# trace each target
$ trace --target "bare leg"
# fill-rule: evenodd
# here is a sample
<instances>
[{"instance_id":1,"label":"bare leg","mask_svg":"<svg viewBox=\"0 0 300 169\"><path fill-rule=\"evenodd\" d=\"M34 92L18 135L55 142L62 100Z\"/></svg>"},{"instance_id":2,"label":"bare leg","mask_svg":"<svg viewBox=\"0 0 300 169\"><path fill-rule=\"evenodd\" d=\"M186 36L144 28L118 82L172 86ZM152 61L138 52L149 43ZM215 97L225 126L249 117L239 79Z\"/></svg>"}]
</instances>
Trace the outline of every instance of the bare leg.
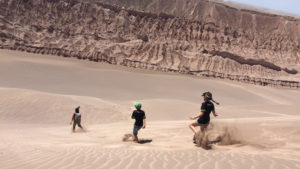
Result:
<instances>
[{"instance_id":1,"label":"bare leg","mask_svg":"<svg viewBox=\"0 0 300 169\"><path fill-rule=\"evenodd\" d=\"M80 121L78 124L78 128L79 126L82 130L84 128L82 127Z\"/></svg>"},{"instance_id":2,"label":"bare leg","mask_svg":"<svg viewBox=\"0 0 300 169\"><path fill-rule=\"evenodd\" d=\"M78 128L79 126L82 130L83 128L81 125L81 119L80 117L77 121Z\"/></svg>"},{"instance_id":3,"label":"bare leg","mask_svg":"<svg viewBox=\"0 0 300 169\"><path fill-rule=\"evenodd\" d=\"M134 138L133 141L138 142L139 142L137 135L133 135Z\"/></svg>"},{"instance_id":4,"label":"bare leg","mask_svg":"<svg viewBox=\"0 0 300 169\"><path fill-rule=\"evenodd\" d=\"M205 131L207 127L207 125L202 125L201 127L200 125L201 132L205 132Z\"/></svg>"},{"instance_id":5,"label":"bare leg","mask_svg":"<svg viewBox=\"0 0 300 169\"><path fill-rule=\"evenodd\" d=\"M75 131L76 123L74 119L73 124L73 133Z\"/></svg>"},{"instance_id":6,"label":"bare leg","mask_svg":"<svg viewBox=\"0 0 300 169\"><path fill-rule=\"evenodd\" d=\"M199 126L198 125L197 123L191 123L189 126L189 127L194 133L195 135L197 132L197 131L195 127Z\"/></svg>"}]
</instances>

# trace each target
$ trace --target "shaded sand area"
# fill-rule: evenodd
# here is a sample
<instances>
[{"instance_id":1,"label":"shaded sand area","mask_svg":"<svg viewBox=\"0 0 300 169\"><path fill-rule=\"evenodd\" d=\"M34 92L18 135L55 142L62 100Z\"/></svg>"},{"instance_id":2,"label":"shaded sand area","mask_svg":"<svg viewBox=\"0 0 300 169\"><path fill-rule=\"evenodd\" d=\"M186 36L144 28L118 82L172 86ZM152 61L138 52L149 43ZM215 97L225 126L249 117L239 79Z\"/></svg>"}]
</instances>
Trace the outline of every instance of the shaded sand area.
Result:
<instances>
[{"instance_id":1,"label":"shaded sand area","mask_svg":"<svg viewBox=\"0 0 300 169\"><path fill-rule=\"evenodd\" d=\"M211 168L279 169L288 168L293 169L300 168L300 109L299 102L300 90L270 88L210 79L199 79L192 77L166 73L161 73L121 67L75 59L0 50L0 166L5 169L22 168L100 168L109 169L158 168L164 169L176 168L180 169ZM187 126L190 122L187 118L198 113L202 102L201 94L205 91L212 91L215 99L222 104L216 107L219 117L211 117L212 122L209 131L221 131L226 133L229 138L224 144L213 144L211 150L205 150L195 146L192 142L192 133ZM141 139L145 140L145 144L137 144L130 141L122 142L123 134L131 133L133 122L130 118L133 108L132 104L136 101L141 101L147 117L147 127L139 133ZM82 117L82 122L87 131L72 132L69 123L74 109L77 105L81 105Z\"/></svg>"}]
</instances>

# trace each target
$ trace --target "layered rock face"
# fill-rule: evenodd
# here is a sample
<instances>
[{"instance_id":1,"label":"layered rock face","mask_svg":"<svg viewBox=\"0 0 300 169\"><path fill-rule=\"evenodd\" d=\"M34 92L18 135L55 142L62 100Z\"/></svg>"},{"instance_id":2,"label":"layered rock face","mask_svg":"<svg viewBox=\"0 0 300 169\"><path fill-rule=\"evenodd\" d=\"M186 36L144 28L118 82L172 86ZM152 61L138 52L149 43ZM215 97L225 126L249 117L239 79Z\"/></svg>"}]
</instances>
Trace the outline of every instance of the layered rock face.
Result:
<instances>
[{"instance_id":1,"label":"layered rock face","mask_svg":"<svg viewBox=\"0 0 300 169\"><path fill-rule=\"evenodd\" d=\"M299 88L300 76L298 72L300 68L300 20L292 17L267 14L241 9L237 9L223 4L201 0L100 0L96 1L64 0L0 0L0 48L19 50L36 53L60 55L67 57L73 57L133 67L162 71L180 72L188 74L234 80L264 85L291 87Z\"/></svg>"}]
</instances>

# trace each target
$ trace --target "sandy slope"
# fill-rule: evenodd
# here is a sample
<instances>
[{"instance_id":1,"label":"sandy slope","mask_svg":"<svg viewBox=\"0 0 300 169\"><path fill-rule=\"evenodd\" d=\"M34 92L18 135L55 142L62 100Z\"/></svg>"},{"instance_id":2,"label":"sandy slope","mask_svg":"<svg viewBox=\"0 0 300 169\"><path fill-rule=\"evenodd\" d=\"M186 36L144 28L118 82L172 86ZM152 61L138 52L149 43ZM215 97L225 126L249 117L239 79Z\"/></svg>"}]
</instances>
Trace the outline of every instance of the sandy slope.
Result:
<instances>
[{"instance_id":1,"label":"sandy slope","mask_svg":"<svg viewBox=\"0 0 300 169\"><path fill-rule=\"evenodd\" d=\"M0 55L0 160L1 168L144 168L254 168L289 168L293 169L300 168L300 121L298 100L300 96L299 90L277 89L205 79L197 79L190 77L171 74L159 74L155 72L136 70L108 65L42 55L37 55L1 50ZM220 145L213 145L213 150L206 150L197 147L191 142L192 134L187 127L188 117L197 113L201 102L201 93L207 90L213 91L215 99L222 103L216 108L220 116L212 119L211 131L225 131L230 134L231 138L237 140L240 144ZM141 139L153 141L145 144L138 144L122 141L122 135L131 132L133 122L130 118L132 103L140 99L146 112L148 120L146 129L140 132ZM83 123L87 131L72 133L69 123L73 110L76 105L81 105L83 114Z\"/></svg>"},{"instance_id":2,"label":"sandy slope","mask_svg":"<svg viewBox=\"0 0 300 169\"><path fill-rule=\"evenodd\" d=\"M247 10L240 10L230 6L205 0L126 0L78 0L74 1L58 0L28 0L24 1L16 0L0 0L0 48L42 54L49 54L68 57L83 58L98 62L103 62L135 68L191 74L200 77L211 77L221 79L229 79L245 83L292 88L300 88L300 66L300 50L299 46L300 32L300 20L292 17L276 15ZM125 95L128 89L119 92ZM78 90L77 95L83 92ZM81 88L85 88L84 84Z\"/></svg>"}]
</instances>

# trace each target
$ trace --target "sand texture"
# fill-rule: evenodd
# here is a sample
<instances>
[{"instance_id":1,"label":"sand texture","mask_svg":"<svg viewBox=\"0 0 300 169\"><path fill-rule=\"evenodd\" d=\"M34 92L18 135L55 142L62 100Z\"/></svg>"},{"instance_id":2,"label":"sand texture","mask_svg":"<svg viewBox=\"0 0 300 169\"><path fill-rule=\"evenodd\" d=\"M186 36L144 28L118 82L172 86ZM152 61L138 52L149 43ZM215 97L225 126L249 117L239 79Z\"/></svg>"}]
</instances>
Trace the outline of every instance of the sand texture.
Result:
<instances>
[{"instance_id":1,"label":"sand texture","mask_svg":"<svg viewBox=\"0 0 300 169\"><path fill-rule=\"evenodd\" d=\"M47 169L51 168L78 169L99 168L108 169L171 169L231 169L235 168L252 169L300 169L300 126L299 105L300 91L296 89L279 89L221 80L200 79L189 76L167 73L160 73L138 69L133 69L74 59L33 54L4 50L0 50L0 163L1 169ZM203 139L210 149L205 149L194 144L192 139L193 135L188 126L190 122L189 117L198 114L203 100L201 94L205 91L212 91L215 99L222 104L216 107L218 118L211 117L211 122L206 135ZM133 143L130 139L123 142L124 135L132 132L133 122L130 118L135 100L142 102L147 118L146 129L140 130L139 134L142 144ZM70 120L74 109L77 105L81 106L83 130L76 129L75 133L71 132ZM219 142L215 144L208 143L219 138Z\"/></svg>"},{"instance_id":2,"label":"sand texture","mask_svg":"<svg viewBox=\"0 0 300 169\"><path fill-rule=\"evenodd\" d=\"M128 1L120 0L15 0L0 0L0 48L24 51L35 53L57 55L113 64L167 72L177 72L199 76L227 79L266 86L272 86L294 88L300 88L300 78L299 74L300 68L300 23L299 18L260 12L246 9L242 9L221 3L212 2L205 0L132 0Z\"/></svg>"}]
</instances>

